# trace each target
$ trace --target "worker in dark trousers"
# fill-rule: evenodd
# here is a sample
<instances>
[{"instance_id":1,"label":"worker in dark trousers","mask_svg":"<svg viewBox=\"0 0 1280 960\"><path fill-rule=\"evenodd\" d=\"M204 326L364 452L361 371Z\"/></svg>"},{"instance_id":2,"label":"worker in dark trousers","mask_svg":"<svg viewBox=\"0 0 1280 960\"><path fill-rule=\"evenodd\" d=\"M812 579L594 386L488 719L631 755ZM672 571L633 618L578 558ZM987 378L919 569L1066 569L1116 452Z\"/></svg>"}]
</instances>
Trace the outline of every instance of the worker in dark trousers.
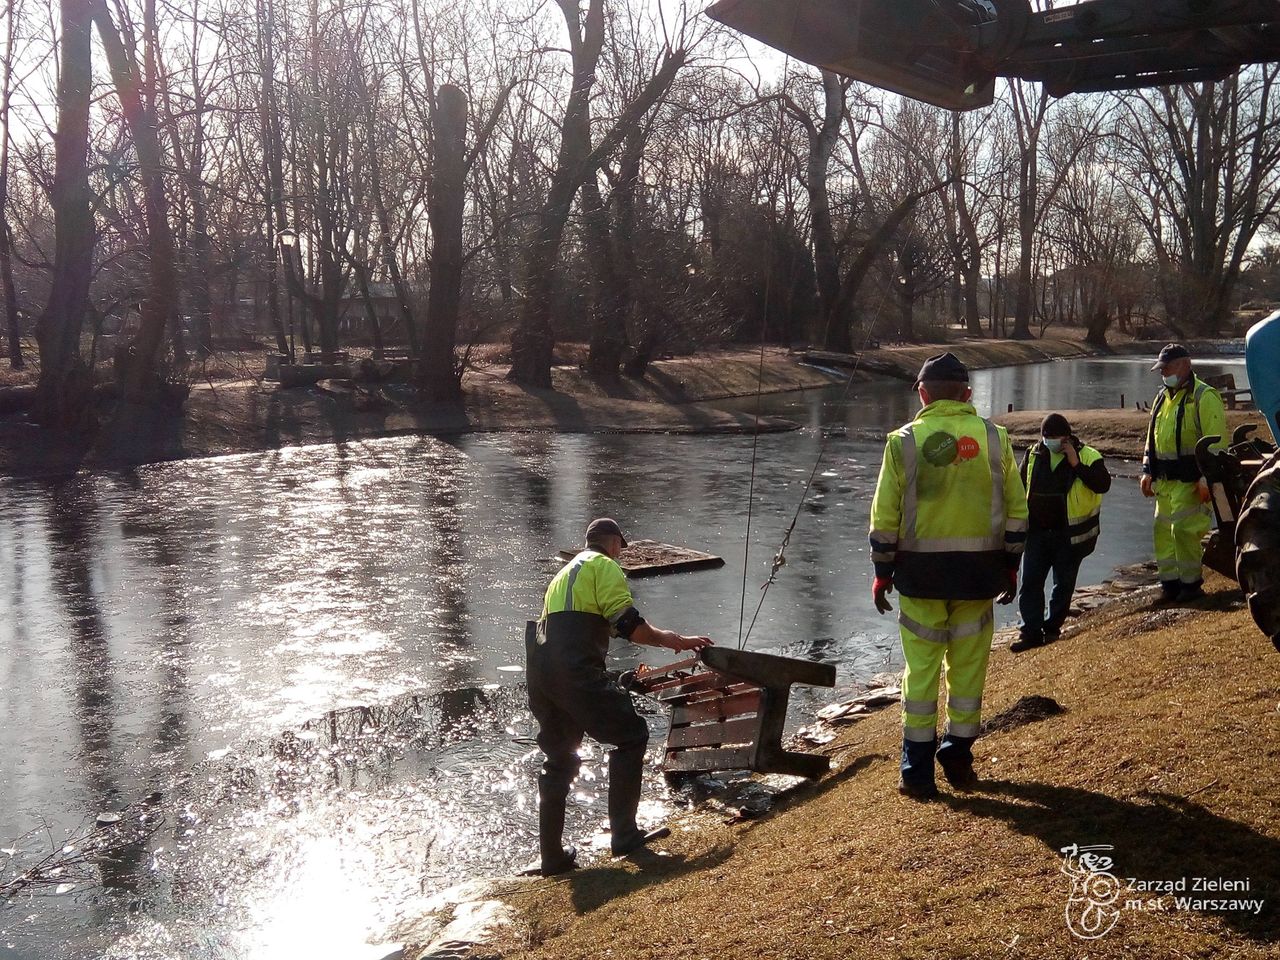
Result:
<instances>
[{"instance_id":1,"label":"worker in dark trousers","mask_svg":"<svg viewBox=\"0 0 1280 960\"><path fill-rule=\"evenodd\" d=\"M701 649L712 642L705 636L685 636L649 625L638 612L618 560L626 543L618 524L610 518L593 519L586 532L586 548L561 569L547 588L541 618L526 629L527 679L530 708L539 725L537 741L546 757L538 780L540 873L547 877L576 867L576 850L562 846L567 796L581 764L578 753L584 734L613 747L609 752L608 812L613 855L625 855L668 833L665 829L644 833L636 823L648 733L647 723L636 713L629 694L605 671L605 659L611 634L639 644L681 651Z\"/></svg>"},{"instance_id":2,"label":"worker in dark trousers","mask_svg":"<svg viewBox=\"0 0 1280 960\"><path fill-rule=\"evenodd\" d=\"M1019 602L1021 615L1020 636L1009 648L1015 653L1057 640L1068 613L1081 562L1094 550L1100 530L1100 513L1103 496L1111 487L1111 476L1099 451L1080 443L1063 414L1051 413L1042 421L1041 440L1030 448L1020 465L1020 471L1028 496L1028 533L1022 560L1022 582ZM1045 613L1045 586L1051 570L1055 579L1047 617Z\"/></svg>"}]
</instances>

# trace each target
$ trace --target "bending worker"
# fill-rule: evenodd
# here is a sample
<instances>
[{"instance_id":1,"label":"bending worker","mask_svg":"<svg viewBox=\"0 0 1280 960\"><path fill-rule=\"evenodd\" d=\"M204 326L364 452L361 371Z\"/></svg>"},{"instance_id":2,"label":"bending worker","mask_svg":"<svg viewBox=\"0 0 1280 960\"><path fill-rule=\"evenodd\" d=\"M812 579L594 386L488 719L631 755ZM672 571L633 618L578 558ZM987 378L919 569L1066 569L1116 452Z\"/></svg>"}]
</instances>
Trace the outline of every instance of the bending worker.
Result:
<instances>
[{"instance_id":1,"label":"bending worker","mask_svg":"<svg viewBox=\"0 0 1280 960\"><path fill-rule=\"evenodd\" d=\"M593 519L586 531L586 547L558 572L546 590L541 618L526 629L527 681L530 708L539 725L537 741L546 757L538 779L540 865L543 876L564 872L576 867L576 850L562 846L567 796L581 764L577 752L585 734L614 748L609 751L608 811L613 855L623 856L668 833L664 830L642 832L635 822L642 784L643 763L649 732L646 722L636 713L629 694L605 672L605 659L611 633L639 644L680 651L701 649L712 642L706 637L689 637L651 626L638 612L618 560L626 543L618 524L610 518Z\"/></svg>"},{"instance_id":2,"label":"bending worker","mask_svg":"<svg viewBox=\"0 0 1280 960\"><path fill-rule=\"evenodd\" d=\"M1210 449L1221 450L1227 445L1225 410L1219 392L1195 376L1188 350L1180 344L1172 343L1163 347L1152 370L1160 370L1164 386L1152 403L1140 483L1143 496L1155 497L1154 546L1161 589L1160 602L1167 603L1193 600L1203 596L1202 539L1211 527L1210 488L1200 472L1194 453L1197 442L1206 435L1220 437Z\"/></svg>"},{"instance_id":3,"label":"bending worker","mask_svg":"<svg viewBox=\"0 0 1280 960\"><path fill-rule=\"evenodd\" d=\"M1019 471L1027 490L1029 514L1019 604L1021 622L1019 638L1009 647L1014 653L1057 640L1068 613L1081 562L1094 550L1100 530L1100 514L1103 495L1111 488L1111 476L1099 451L1080 443L1063 414L1051 413L1042 420L1041 440L1028 449ZM1047 618L1045 614L1045 584L1052 569L1054 584Z\"/></svg>"},{"instance_id":4,"label":"bending worker","mask_svg":"<svg viewBox=\"0 0 1280 960\"><path fill-rule=\"evenodd\" d=\"M896 587L900 595L899 625L906 667L902 684L903 728L900 791L914 798L935 796L934 754L948 781L959 790L976 786L971 747L979 733L981 703L994 625L992 599L1011 603L1016 591L1018 565L1026 534L1027 502L1006 430L979 416L971 404L967 368L950 352L927 360L915 383L923 409L912 422L889 435L872 505L870 540L875 572L873 599L880 614L892 609L886 595ZM939 747L936 730L940 669L946 661L948 729Z\"/></svg>"}]
</instances>

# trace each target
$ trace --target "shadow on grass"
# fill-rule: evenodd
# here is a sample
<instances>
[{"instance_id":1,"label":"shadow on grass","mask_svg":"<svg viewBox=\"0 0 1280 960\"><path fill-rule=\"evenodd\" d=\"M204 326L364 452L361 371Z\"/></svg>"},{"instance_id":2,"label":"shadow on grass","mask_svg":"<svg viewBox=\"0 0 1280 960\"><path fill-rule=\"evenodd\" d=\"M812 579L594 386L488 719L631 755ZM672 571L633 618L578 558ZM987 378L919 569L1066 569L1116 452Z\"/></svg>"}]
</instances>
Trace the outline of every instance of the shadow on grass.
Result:
<instances>
[{"instance_id":1,"label":"shadow on grass","mask_svg":"<svg viewBox=\"0 0 1280 960\"><path fill-rule=\"evenodd\" d=\"M693 858L662 854L660 850L642 849L626 859L640 869L636 871L624 870L608 860L601 865L579 870L566 876L575 910L580 916L589 913L613 899L659 883L718 866L731 858L735 852L737 840L779 812L820 796L849 779L875 761L890 758L882 754L868 754L854 760L845 767L818 781L805 783L785 794L769 814L746 825L732 842L720 845Z\"/></svg>"},{"instance_id":2,"label":"shadow on grass","mask_svg":"<svg viewBox=\"0 0 1280 960\"><path fill-rule=\"evenodd\" d=\"M1280 842L1238 821L1224 818L1183 797L1154 791L1137 800L1124 800L1084 789L1030 782L985 781L982 790L989 795L943 796L948 805L975 815L1003 820L1018 832L1041 840L1057 858L1067 845L1113 844L1114 874L1118 877L1165 881L1187 878L1187 889L1174 895L1197 899L1265 900L1261 912L1204 910L1220 918L1224 924L1257 942L1280 942L1277 901L1280 896ZM1195 877L1250 881L1248 891L1198 891L1191 889ZM1148 900L1160 894L1138 891L1128 896Z\"/></svg>"}]
</instances>

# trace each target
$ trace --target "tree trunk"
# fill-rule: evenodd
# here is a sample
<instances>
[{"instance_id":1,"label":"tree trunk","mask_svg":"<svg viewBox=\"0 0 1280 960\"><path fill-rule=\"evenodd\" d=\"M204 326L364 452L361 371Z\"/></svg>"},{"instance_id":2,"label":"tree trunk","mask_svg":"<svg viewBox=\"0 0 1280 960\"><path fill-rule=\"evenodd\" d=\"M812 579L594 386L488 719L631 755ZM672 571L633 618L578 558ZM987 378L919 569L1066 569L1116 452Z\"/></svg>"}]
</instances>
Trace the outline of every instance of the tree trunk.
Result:
<instances>
[{"instance_id":1,"label":"tree trunk","mask_svg":"<svg viewBox=\"0 0 1280 960\"><path fill-rule=\"evenodd\" d=\"M279 354L289 356L291 362L296 361L292 338L292 309L289 316L289 337L286 336L285 322L280 309L279 280L280 231L285 227L281 157L282 147L278 123L278 111L274 94L274 8L271 0L266 0L265 6L260 0L257 12L259 16L258 31L263 42L259 98L259 116L262 146L263 199L266 209L267 245L272 254L268 269L268 308ZM288 257L292 254L285 249L284 256ZM286 264L286 276L290 269Z\"/></svg>"},{"instance_id":2,"label":"tree trunk","mask_svg":"<svg viewBox=\"0 0 1280 960\"><path fill-rule=\"evenodd\" d=\"M611 379L616 378L626 343L625 317L626 297L623 287L624 280L619 273L608 212L596 180L593 176L582 185L585 237L592 254L592 321L587 368L592 374Z\"/></svg>"},{"instance_id":3,"label":"tree trunk","mask_svg":"<svg viewBox=\"0 0 1280 960\"><path fill-rule=\"evenodd\" d=\"M130 342L117 350L116 359L117 376L126 399L147 405L181 404L183 393L168 389L158 373L158 364L166 326L174 316L177 290L173 238L170 230L163 177L163 159L158 140L154 110L144 106L139 71L123 42L103 0L92 0L93 18L101 38L123 115L137 154L145 208L150 272L147 296L141 306L141 322L138 332Z\"/></svg>"},{"instance_id":4,"label":"tree trunk","mask_svg":"<svg viewBox=\"0 0 1280 960\"><path fill-rule=\"evenodd\" d=\"M467 111L466 95L458 86L446 84L439 87L432 119L434 128L431 184L428 199L428 211L433 241L430 268L430 288L420 370L420 390L431 399L448 400L460 397L462 371L455 357L457 330L459 320L464 259L463 232L466 168L465 146Z\"/></svg>"},{"instance_id":5,"label":"tree trunk","mask_svg":"<svg viewBox=\"0 0 1280 960\"><path fill-rule=\"evenodd\" d=\"M85 429L95 425L91 403L92 378L80 355L80 340L88 303L94 235L87 170L89 108L92 82L91 55L92 0L60 0L60 17L62 29L57 96L58 106L54 177L50 196L54 212L55 232L54 266L48 301L36 327L41 364L33 417L45 426L67 429Z\"/></svg>"},{"instance_id":6,"label":"tree trunk","mask_svg":"<svg viewBox=\"0 0 1280 960\"><path fill-rule=\"evenodd\" d=\"M350 261L356 280L357 288L360 295L372 338L375 358L381 360L384 349L384 342L379 318L369 288L367 265L358 257L352 257Z\"/></svg>"},{"instance_id":7,"label":"tree trunk","mask_svg":"<svg viewBox=\"0 0 1280 960\"><path fill-rule=\"evenodd\" d=\"M851 264L842 282L837 309L847 311L874 263L901 225L922 198L950 185L950 181L945 181L932 187L910 193L904 197L870 236Z\"/></svg>"},{"instance_id":8,"label":"tree trunk","mask_svg":"<svg viewBox=\"0 0 1280 960\"><path fill-rule=\"evenodd\" d=\"M821 128L807 122L810 146L806 172L806 187L809 194L816 283L819 300L819 309L824 325L822 341L825 349L848 353L851 349L848 313L841 309L839 266L839 255L832 218L828 184L829 163L839 132L844 113L844 88L839 76L824 69L821 74L824 94L824 113Z\"/></svg>"},{"instance_id":9,"label":"tree trunk","mask_svg":"<svg viewBox=\"0 0 1280 960\"><path fill-rule=\"evenodd\" d=\"M603 0L590 0L585 19L581 18L578 0L557 0L569 28L573 78L562 131L561 143L546 202L539 214L526 264L526 301L519 325L512 335L510 381L544 389L552 386L550 369L555 341L551 321L560 248L573 200L582 183L597 172L602 164L668 89L688 55L683 49L665 51L661 65L634 100L630 101L596 147L590 145L589 102L605 33Z\"/></svg>"},{"instance_id":10,"label":"tree trunk","mask_svg":"<svg viewBox=\"0 0 1280 960\"><path fill-rule=\"evenodd\" d=\"M6 21L6 34L3 76L0 80L0 122L4 128L3 141L0 141L0 282L3 292L10 364L13 369L22 369L25 365L23 356L17 295L12 273L12 236L7 215L8 202L11 99L13 63L14 20L16 15L14 5L9 3Z\"/></svg>"},{"instance_id":11,"label":"tree trunk","mask_svg":"<svg viewBox=\"0 0 1280 960\"><path fill-rule=\"evenodd\" d=\"M1104 307L1092 313L1086 322L1087 332L1085 342L1093 346L1104 348L1108 347L1106 332L1112 322L1110 312Z\"/></svg>"}]
</instances>

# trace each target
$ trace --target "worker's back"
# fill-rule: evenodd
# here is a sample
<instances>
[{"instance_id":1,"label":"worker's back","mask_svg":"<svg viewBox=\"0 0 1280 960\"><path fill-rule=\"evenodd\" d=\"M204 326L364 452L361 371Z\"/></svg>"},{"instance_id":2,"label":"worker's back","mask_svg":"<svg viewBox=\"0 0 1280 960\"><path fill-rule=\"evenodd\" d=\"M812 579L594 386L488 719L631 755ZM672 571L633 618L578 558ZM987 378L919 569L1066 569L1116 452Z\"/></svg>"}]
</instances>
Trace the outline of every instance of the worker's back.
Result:
<instances>
[{"instance_id":1,"label":"worker's back","mask_svg":"<svg viewBox=\"0 0 1280 960\"><path fill-rule=\"evenodd\" d=\"M895 585L903 595L943 599L993 598L1007 588L1006 534L1012 530L1006 518L1020 518L1016 537L1024 536L1026 511L1025 496L1005 430L977 415L970 403L940 399L923 408L913 422L889 435L885 461L872 510L873 531L896 532Z\"/></svg>"}]
</instances>

